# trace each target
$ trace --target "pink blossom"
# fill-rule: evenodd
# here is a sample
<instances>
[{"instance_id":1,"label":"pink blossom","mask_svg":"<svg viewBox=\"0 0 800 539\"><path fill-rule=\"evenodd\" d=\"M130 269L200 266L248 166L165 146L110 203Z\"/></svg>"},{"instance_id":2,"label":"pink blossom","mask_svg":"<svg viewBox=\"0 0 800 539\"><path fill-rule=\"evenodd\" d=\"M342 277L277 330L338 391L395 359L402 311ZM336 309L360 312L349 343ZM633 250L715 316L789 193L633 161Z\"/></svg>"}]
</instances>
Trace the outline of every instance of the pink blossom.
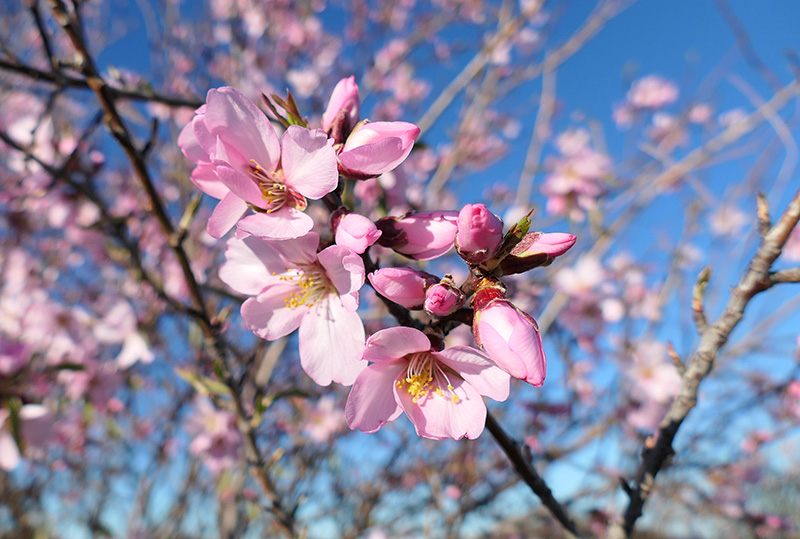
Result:
<instances>
[{"instance_id":1,"label":"pink blossom","mask_svg":"<svg viewBox=\"0 0 800 539\"><path fill-rule=\"evenodd\" d=\"M394 169L408 157L420 132L419 128L413 124L405 122L377 122L369 123L365 121L356 126L347 139L339 155L340 172L349 177L360 179L374 177Z\"/></svg>"},{"instance_id":2,"label":"pink blossom","mask_svg":"<svg viewBox=\"0 0 800 539\"><path fill-rule=\"evenodd\" d=\"M710 226L712 233L718 236L736 236L740 234L743 229L752 220L745 213L738 208L732 205L722 205L714 212L710 218Z\"/></svg>"},{"instance_id":3,"label":"pink blossom","mask_svg":"<svg viewBox=\"0 0 800 539\"><path fill-rule=\"evenodd\" d=\"M189 446L189 450L192 454L201 458L212 473L217 474L234 466L240 458L242 441L241 436L236 426L236 417L229 411L215 409L208 399L198 397L195 401L195 412L190 416L187 426L187 430L193 439Z\"/></svg>"},{"instance_id":4,"label":"pink blossom","mask_svg":"<svg viewBox=\"0 0 800 539\"><path fill-rule=\"evenodd\" d=\"M627 95L627 100L633 107L643 109L655 109L660 108L675 102L678 98L679 91L677 86L672 82L657 75L649 75L634 81Z\"/></svg>"},{"instance_id":5,"label":"pink blossom","mask_svg":"<svg viewBox=\"0 0 800 539\"><path fill-rule=\"evenodd\" d=\"M178 142L185 156L197 164L190 178L203 192L221 200L209 220L208 233L219 239L237 222L241 230L264 238L285 239L297 237L311 230L314 221L303 212L307 205L306 198L317 199L332 191L338 183L335 152L324 131L290 126L280 142L266 115L242 93L230 87L209 90L206 105L198 109L194 118L181 132ZM257 212L239 221L249 207Z\"/></svg>"},{"instance_id":6,"label":"pink blossom","mask_svg":"<svg viewBox=\"0 0 800 539\"><path fill-rule=\"evenodd\" d=\"M503 238L503 224L501 220L487 209L484 204L467 204L460 210L457 222L457 233L455 239L456 250L462 258L469 263L476 264L486 261L499 246Z\"/></svg>"},{"instance_id":7,"label":"pink blossom","mask_svg":"<svg viewBox=\"0 0 800 539\"><path fill-rule=\"evenodd\" d=\"M704 124L708 122L711 118L712 113L712 109L710 105L705 103L700 103L691 107L689 114L689 121L696 124Z\"/></svg>"},{"instance_id":8,"label":"pink blossom","mask_svg":"<svg viewBox=\"0 0 800 539\"><path fill-rule=\"evenodd\" d=\"M427 336L418 330L406 327L394 327L378 331L367 340L362 359L370 363L356 379L347 401L345 412L348 427L370 433L375 431L404 412L412 422L419 436L435 439L454 438L477 438L484 429L486 410L481 395L500 401L506 400L509 392L509 377L479 350L460 346L434 351Z\"/></svg>"},{"instance_id":9,"label":"pink blossom","mask_svg":"<svg viewBox=\"0 0 800 539\"><path fill-rule=\"evenodd\" d=\"M439 257L451 249L454 243L457 227L458 211L433 211L414 214L401 218L390 217L381 219L376 224L383 234L379 241L380 245L391 248L397 252L417 260L428 260Z\"/></svg>"},{"instance_id":10,"label":"pink blossom","mask_svg":"<svg viewBox=\"0 0 800 539\"><path fill-rule=\"evenodd\" d=\"M404 307L414 310L422 309L426 299L426 289L439 281L436 277L428 273L415 270L411 268L400 267L396 268L382 268L369 274L368 278L374 289L382 296Z\"/></svg>"},{"instance_id":11,"label":"pink blossom","mask_svg":"<svg viewBox=\"0 0 800 539\"><path fill-rule=\"evenodd\" d=\"M498 366L514 377L525 381L537 387L543 384L546 374L546 361L541 337L535 320L529 315L520 310L504 297L495 287L485 287L478 290L473 301L475 306L473 328L475 341Z\"/></svg>"},{"instance_id":12,"label":"pink blossom","mask_svg":"<svg viewBox=\"0 0 800 539\"><path fill-rule=\"evenodd\" d=\"M7 377L13 376L21 370L29 360L30 352L24 344L19 342L6 339L0 335L0 376Z\"/></svg>"},{"instance_id":13,"label":"pink blossom","mask_svg":"<svg viewBox=\"0 0 800 539\"><path fill-rule=\"evenodd\" d=\"M642 402L651 400L663 404L669 404L679 391L681 386L681 378L672 362L668 359L666 346L662 343L655 341L644 341L637 343L633 353L633 362L625 367L626 374L631 383L631 393Z\"/></svg>"},{"instance_id":14,"label":"pink blossom","mask_svg":"<svg viewBox=\"0 0 800 539\"><path fill-rule=\"evenodd\" d=\"M122 348L116 359L118 365L122 368L126 368L139 361L146 363L152 362L154 356L148 344L138 330L138 322L132 308L128 302L120 300L111 307L104 316L93 328L94 337L101 343L110 344L122 344Z\"/></svg>"},{"instance_id":15,"label":"pink blossom","mask_svg":"<svg viewBox=\"0 0 800 539\"><path fill-rule=\"evenodd\" d=\"M344 413L335 403L331 396L324 396L317 402L315 406L306 412L303 423L303 430L314 442L323 443L329 441L333 435L341 430L345 426Z\"/></svg>"},{"instance_id":16,"label":"pink blossom","mask_svg":"<svg viewBox=\"0 0 800 539\"><path fill-rule=\"evenodd\" d=\"M313 232L290 241L263 240L255 237L228 240L225 261L220 270L220 279L237 292L251 296L242 306L241 313L247 325L256 335L267 340L274 340L284 336L299 328L299 347L301 364L306 373L318 384L326 386L333 381L349 386L364 366L358 359L364 345L364 330L362 321L356 311L358 307L358 291L364 283L364 267L361 258L347 247L333 245L316 254L320 236Z\"/></svg>"},{"instance_id":17,"label":"pink blossom","mask_svg":"<svg viewBox=\"0 0 800 539\"><path fill-rule=\"evenodd\" d=\"M373 221L357 213L349 213L340 220L336 228L335 239L336 244L347 247L359 254L363 254L369 246L373 245L380 237L382 233L377 227Z\"/></svg>"},{"instance_id":18,"label":"pink blossom","mask_svg":"<svg viewBox=\"0 0 800 539\"><path fill-rule=\"evenodd\" d=\"M463 306L465 299L465 295L454 283L452 277L448 275L439 283L433 285L428 288L425 293L425 297L424 308L427 313L433 316L447 316Z\"/></svg>"},{"instance_id":19,"label":"pink blossom","mask_svg":"<svg viewBox=\"0 0 800 539\"><path fill-rule=\"evenodd\" d=\"M792 232L786 242L782 251L782 258L787 261L791 261L795 262L800 261L800 226L797 226Z\"/></svg>"},{"instance_id":20,"label":"pink blossom","mask_svg":"<svg viewBox=\"0 0 800 539\"><path fill-rule=\"evenodd\" d=\"M20 423L20 436L27 447L40 447L46 445L53 437L53 421L51 413L45 406L34 404L25 404L19 410L18 415ZM19 464L21 457L19 449L11 431L10 410L0 408L0 469L8 471L13 470Z\"/></svg>"},{"instance_id":21,"label":"pink blossom","mask_svg":"<svg viewBox=\"0 0 800 539\"><path fill-rule=\"evenodd\" d=\"M355 82L355 77L351 77L342 79L338 82L333 91L327 107L322 118L322 128L327 131L332 127L335 122L342 122L341 131L348 135L359 121L360 111L360 102L358 92L358 87Z\"/></svg>"}]
</instances>

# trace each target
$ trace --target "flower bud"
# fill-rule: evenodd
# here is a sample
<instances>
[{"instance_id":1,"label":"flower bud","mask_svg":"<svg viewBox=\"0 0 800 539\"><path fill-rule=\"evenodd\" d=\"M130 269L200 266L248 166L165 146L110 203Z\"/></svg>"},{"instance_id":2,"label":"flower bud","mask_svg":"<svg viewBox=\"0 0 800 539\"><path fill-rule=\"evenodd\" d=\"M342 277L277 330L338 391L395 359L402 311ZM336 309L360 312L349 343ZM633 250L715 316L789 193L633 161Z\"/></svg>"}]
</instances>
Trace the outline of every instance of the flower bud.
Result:
<instances>
[{"instance_id":1,"label":"flower bud","mask_svg":"<svg viewBox=\"0 0 800 539\"><path fill-rule=\"evenodd\" d=\"M457 251L464 260L471 264L478 264L488 259L499 246L503 238L503 224L501 220L487 209L484 204L467 204L459 213L457 224L457 233L455 241Z\"/></svg>"},{"instance_id":2,"label":"flower bud","mask_svg":"<svg viewBox=\"0 0 800 539\"><path fill-rule=\"evenodd\" d=\"M371 123L364 121L358 124L348 137L339 155L340 172L345 176L356 179L365 179L376 176L392 170L402 163L409 155L416 139L420 135L420 130L416 125L405 122L377 122Z\"/></svg>"},{"instance_id":3,"label":"flower bud","mask_svg":"<svg viewBox=\"0 0 800 539\"><path fill-rule=\"evenodd\" d=\"M541 338L536 322L531 316L520 310L504 297L503 289L493 283L479 288L474 297L474 311L473 330L476 343L483 348L495 363L513 377L523 380L535 386L542 386L546 375L546 361Z\"/></svg>"},{"instance_id":4,"label":"flower bud","mask_svg":"<svg viewBox=\"0 0 800 539\"><path fill-rule=\"evenodd\" d=\"M455 284L451 275L446 275L440 282L433 285L428 288L425 293L424 310L429 314L433 316L446 316L456 311L463 305L466 298L464 294Z\"/></svg>"},{"instance_id":5,"label":"flower bud","mask_svg":"<svg viewBox=\"0 0 800 539\"><path fill-rule=\"evenodd\" d=\"M566 233L550 233L530 232L522 239L500 263L500 274L505 275L525 272L536 267L550 264L555 258L567 252L576 242L576 236Z\"/></svg>"},{"instance_id":6,"label":"flower bud","mask_svg":"<svg viewBox=\"0 0 800 539\"><path fill-rule=\"evenodd\" d=\"M355 252L359 254L363 254L369 246L373 245L378 239L382 233L371 220L357 213L349 213L340 219L336 227L335 236L335 241L337 245L342 245L348 247Z\"/></svg>"},{"instance_id":7,"label":"flower bud","mask_svg":"<svg viewBox=\"0 0 800 539\"><path fill-rule=\"evenodd\" d=\"M457 211L434 211L414 214L401 218L390 217L381 219L376 223L378 228L382 231L382 235L378 242L382 246L390 248L401 254L417 260L429 260L445 254L453 245L457 228Z\"/></svg>"},{"instance_id":8,"label":"flower bud","mask_svg":"<svg viewBox=\"0 0 800 539\"><path fill-rule=\"evenodd\" d=\"M353 76L340 80L334 88L326 110L322 118L322 128L326 131L330 130L332 135L339 135L343 141L358 122L360 113L360 102L358 92L358 87ZM339 137L334 136L335 142L340 142Z\"/></svg>"},{"instance_id":9,"label":"flower bud","mask_svg":"<svg viewBox=\"0 0 800 539\"><path fill-rule=\"evenodd\" d=\"M376 291L382 296L408 309L417 310L421 309L426 299L426 289L439 281L435 276L409 268L385 268L374 271L368 275L368 279Z\"/></svg>"}]
</instances>

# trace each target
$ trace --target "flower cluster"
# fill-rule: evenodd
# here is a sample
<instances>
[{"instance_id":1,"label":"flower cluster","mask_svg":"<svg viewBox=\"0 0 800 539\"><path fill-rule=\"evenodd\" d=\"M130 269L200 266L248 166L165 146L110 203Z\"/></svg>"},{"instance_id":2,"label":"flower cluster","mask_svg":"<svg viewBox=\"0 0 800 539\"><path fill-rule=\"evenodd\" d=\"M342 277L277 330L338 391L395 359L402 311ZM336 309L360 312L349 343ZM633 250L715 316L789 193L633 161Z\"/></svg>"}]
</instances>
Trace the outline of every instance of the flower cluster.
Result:
<instances>
[{"instance_id":1,"label":"flower cluster","mask_svg":"<svg viewBox=\"0 0 800 539\"><path fill-rule=\"evenodd\" d=\"M503 222L483 204L468 204L461 209L408 212L402 215L376 215L377 205L355 211L344 202L346 194L364 192L358 185L396 169L408 158L420 130L407 122L370 122L362 118L357 84L352 76L338 82L317 128L304 119L291 96L264 101L285 129L280 138L264 112L233 87L210 90L207 100L180 134L179 144L185 156L196 164L191 179L200 190L220 200L208 223L208 234L219 239L235 226L236 234L229 240L219 278L232 289L247 297L240 310L246 326L262 339L275 340L298 330L300 363L307 374L323 387L333 382L353 386L344 413L349 428L372 433L405 411L419 435L432 439L478 437L487 417L483 395L502 402L508 397L511 376L540 387L546 376L546 362L536 321L508 300L502 278L548 264L575 244L571 234L529 232L528 215L504 233ZM405 326L381 328L368 337L358 312L360 290L367 281L389 307L406 313ZM469 277L459 284L451 273L440 277L406 264L389 264L377 270L375 261L430 261L454 250L467 266ZM444 346L443 336L460 321L471 325L477 346ZM322 199L324 206L313 207L312 201Z\"/></svg>"}]
</instances>

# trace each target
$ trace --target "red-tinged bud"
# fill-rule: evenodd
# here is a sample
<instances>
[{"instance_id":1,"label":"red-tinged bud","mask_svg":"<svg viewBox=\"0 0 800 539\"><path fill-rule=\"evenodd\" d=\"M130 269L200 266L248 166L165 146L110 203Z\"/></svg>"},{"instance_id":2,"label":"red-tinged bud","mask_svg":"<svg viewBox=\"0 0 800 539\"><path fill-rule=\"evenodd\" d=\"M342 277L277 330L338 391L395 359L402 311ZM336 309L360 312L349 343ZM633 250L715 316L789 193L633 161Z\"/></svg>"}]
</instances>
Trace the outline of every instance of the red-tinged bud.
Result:
<instances>
[{"instance_id":1,"label":"red-tinged bud","mask_svg":"<svg viewBox=\"0 0 800 539\"><path fill-rule=\"evenodd\" d=\"M424 310L429 314L433 316L446 316L454 312L463 306L466 298L463 292L458 288L453 280L452 276L448 274L438 283L431 286L426 290L425 295Z\"/></svg>"},{"instance_id":2,"label":"red-tinged bud","mask_svg":"<svg viewBox=\"0 0 800 539\"><path fill-rule=\"evenodd\" d=\"M517 308L506 297L501 283L484 281L479 286L473 301L474 308L473 331L476 343L483 348L495 363L513 377L523 380L535 386L541 386L546 376L546 360L537 324L531 316Z\"/></svg>"},{"instance_id":3,"label":"red-tinged bud","mask_svg":"<svg viewBox=\"0 0 800 539\"><path fill-rule=\"evenodd\" d=\"M464 260L471 264L478 264L487 260L497 250L503 239L503 224L501 220L487 209L484 204L468 204L459 212L458 221L458 228L455 243L457 251Z\"/></svg>"}]
</instances>

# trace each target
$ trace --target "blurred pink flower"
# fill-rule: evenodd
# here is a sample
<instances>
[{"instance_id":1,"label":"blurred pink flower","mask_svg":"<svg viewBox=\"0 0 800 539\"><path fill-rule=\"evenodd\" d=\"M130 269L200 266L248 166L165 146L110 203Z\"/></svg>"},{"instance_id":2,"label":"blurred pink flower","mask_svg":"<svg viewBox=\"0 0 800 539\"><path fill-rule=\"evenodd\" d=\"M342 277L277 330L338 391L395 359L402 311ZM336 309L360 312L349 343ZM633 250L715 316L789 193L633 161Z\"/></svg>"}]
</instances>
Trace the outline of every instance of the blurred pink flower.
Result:
<instances>
[{"instance_id":1,"label":"blurred pink flower","mask_svg":"<svg viewBox=\"0 0 800 539\"><path fill-rule=\"evenodd\" d=\"M506 400L509 392L509 377L480 351L469 347L451 347L439 352L432 350L428 337L416 329L405 327L395 327L378 331L367 340L362 360L370 363L358 376L348 398L345 411L348 427L370 433L375 431L404 412L414 424L418 435L432 439L463 438L476 439L482 432L485 424L486 410L481 395L500 401Z\"/></svg>"},{"instance_id":2,"label":"blurred pink flower","mask_svg":"<svg viewBox=\"0 0 800 539\"><path fill-rule=\"evenodd\" d=\"M629 91L626 97L628 102L635 108L648 109L657 109L673 103L678 99L679 91L677 85L670 81L663 78L658 75L648 75L633 82Z\"/></svg>"},{"instance_id":3,"label":"blurred pink flower","mask_svg":"<svg viewBox=\"0 0 800 539\"><path fill-rule=\"evenodd\" d=\"M241 436L236 426L236 418L232 413L226 410L217 410L207 398L196 397L194 413L190 415L187 425L187 432L194 437L189 446L189 451L203 461L211 472L216 475L225 470L232 468L240 459L242 442Z\"/></svg>"},{"instance_id":4,"label":"blurred pink flower","mask_svg":"<svg viewBox=\"0 0 800 539\"><path fill-rule=\"evenodd\" d=\"M359 297L358 291L364 283L364 266L361 258L347 247L333 245L316 254L320 236L313 232L290 241L263 240L252 236L228 241L225 262L220 269L220 278L235 291L252 297L242 304L241 313L247 325L256 335L267 340L274 340L289 334L299 327L299 347L301 364L306 373L318 384L326 386L333 381L349 386L365 365L358 359L364 344L364 330L362 321L357 312Z\"/></svg>"},{"instance_id":5,"label":"blurred pink flower","mask_svg":"<svg viewBox=\"0 0 800 539\"><path fill-rule=\"evenodd\" d=\"M345 426L344 411L336 406L333 398L330 395L320 398L316 405L306 410L303 420L303 425L302 429L314 442L323 443L329 441L334 434L342 430Z\"/></svg>"}]
</instances>

